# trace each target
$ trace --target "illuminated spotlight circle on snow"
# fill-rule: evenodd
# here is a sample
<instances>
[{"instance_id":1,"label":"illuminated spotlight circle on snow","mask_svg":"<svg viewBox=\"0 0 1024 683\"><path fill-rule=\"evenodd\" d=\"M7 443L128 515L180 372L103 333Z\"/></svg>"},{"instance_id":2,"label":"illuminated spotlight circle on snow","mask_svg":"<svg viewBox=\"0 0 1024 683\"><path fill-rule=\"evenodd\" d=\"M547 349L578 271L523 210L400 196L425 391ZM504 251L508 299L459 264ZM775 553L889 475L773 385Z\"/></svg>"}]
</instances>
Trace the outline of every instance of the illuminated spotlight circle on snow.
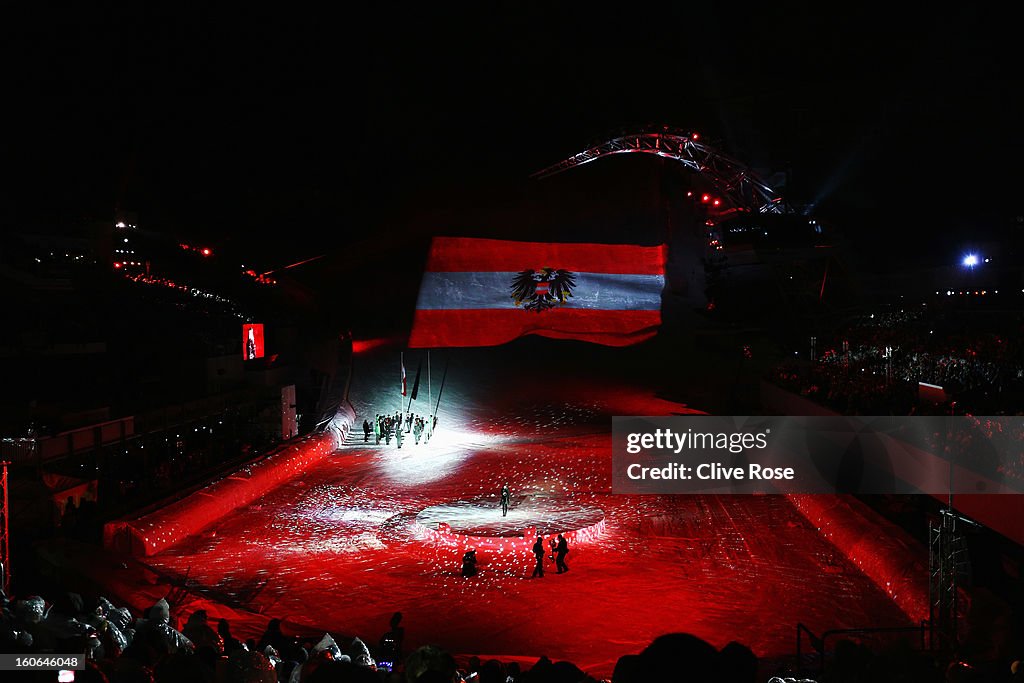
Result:
<instances>
[{"instance_id":1,"label":"illuminated spotlight circle on snow","mask_svg":"<svg viewBox=\"0 0 1024 683\"><path fill-rule=\"evenodd\" d=\"M571 546L588 543L600 537L605 532L605 515L603 510L592 506L580 505L571 500L555 499L529 496L519 501L514 500L506 516L502 516L499 499L497 495L430 506L417 514L418 537L449 547L483 549L502 552L530 552L539 534L544 537L546 553L551 536L562 533Z\"/></svg>"},{"instance_id":2,"label":"illuminated spotlight circle on snow","mask_svg":"<svg viewBox=\"0 0 1024 683\"><path fill-rule=\"evenodd\" d=\"M471 459L476 451L510 442L511 438L487 433L460 429L456 426L447 428L438 427L429 441L422 439L418 445L412 433L403 434L402 449L398 448L394 437L389 445L383 439L378 447L380 472L392 482L402 484L424 484L440 480L454 475L464 463Z\"/></svg>"}]
</instances>

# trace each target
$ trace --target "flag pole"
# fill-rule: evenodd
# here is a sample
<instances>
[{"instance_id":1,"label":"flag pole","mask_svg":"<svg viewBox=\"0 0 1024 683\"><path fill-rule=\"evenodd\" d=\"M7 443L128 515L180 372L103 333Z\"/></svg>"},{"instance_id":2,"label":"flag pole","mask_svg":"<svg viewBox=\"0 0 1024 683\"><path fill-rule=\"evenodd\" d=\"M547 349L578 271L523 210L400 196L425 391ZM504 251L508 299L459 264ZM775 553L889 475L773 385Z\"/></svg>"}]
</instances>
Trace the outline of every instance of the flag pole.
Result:
<instances>
[{"instance_id":1,"label":"flag pole","mask_svg":"<svg viewBox=\"0 0 1024 683\"><path fill-rule=\"evenodd\" d=\"M404 386L404 351L400 351L400 369L401 377L399 397L399 412L401 415L404 394L403 390ZM401 426L399 424L399 429Z\"/></svg>"},{"instance_id":2,"label":"flag pole","mask_svg":"<svg viewBox=\"0 0 1024 683\"><path fill-rule=\"evenodd\" d=\"M445 384L447 374L448 366L448 362L451 358L446 359L445 367L442 378L442 382L439 391L439 395L436 404L435 404L433 420L436 420L436 416Z\"/></svg>"},{"instance_id":3,"label":"flag pole","mask_svg":"<svg viewBox=\"0 0 1024 683\"><path fill-rule=\"evenodd\" d=\"M430 367L430 350L428 349L427 353L428 375L428 410L432 403L432 399ZM428 424L427 442L429 440L433 430L433 415L428 415L429 426Z\"/></svg>"},{"instance_id":4,"label":"flag pole","mask_svg":"<svg viewBox=\"0 0 1024 683\"><path fill-rule=\"evenodd\" d=\"M413 389L408 393L409 398L406 407L407 413L411 414L411 402L416 399L418 395L418 390L422 367L422 357L418 363L417 372L414 379Z\"/></svg>"}]
</instances>

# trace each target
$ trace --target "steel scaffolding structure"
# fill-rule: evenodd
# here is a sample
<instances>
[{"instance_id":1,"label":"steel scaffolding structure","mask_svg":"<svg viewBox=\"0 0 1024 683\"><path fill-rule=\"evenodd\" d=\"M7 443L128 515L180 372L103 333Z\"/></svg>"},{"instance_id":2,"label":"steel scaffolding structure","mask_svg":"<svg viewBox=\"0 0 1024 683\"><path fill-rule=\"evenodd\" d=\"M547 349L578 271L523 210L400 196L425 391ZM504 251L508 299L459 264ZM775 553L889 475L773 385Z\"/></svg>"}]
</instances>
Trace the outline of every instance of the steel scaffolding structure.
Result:
<instances>
[{"instance_id":1,"label":"steel scaffolding structure","mask_svg":"<svg viewBox=\"0 0 1024 683\"><path fill-rule=\"evenodd\" d=\"M960 587L968 585L970 578L970 566L966 539L959 523L974 524L959 515L951 508L943 509L941 523L930 525L929 535L930 605L930 623L932 630L933 642L952 649L958 641L958 619L961 608Z\"/></svg>"},{"instance_id":2,"label":"steel scaffolding structure","mask_svg":"<svg viewBox=\"0 0 1024 683\"><path fill-rule=\"evenodd\" d=\"M0 503L0 513L2 517L0 521L0 585L6 595L10 596L10 547L9 524L9 508L8 461L0 461L0 495L2 499Z\"/></svg>"},{"instance_id":3,"label":"steel scaffolding structure","mask_svg":"<svg viewBox=\"0 0 1024 683\"><path fill-rule=\"evenodd\" d=\"M782 196L756 175L750 168L698 139L697 135L666 127L647 129L619 136L585 150L562 161L532 174L532 178L544 178L610 155L626 153L646 153L678 161L688 168L707 177L715 189L732 208L758 213L788 214L795 212Z\"/></svg>"}]
</instances>

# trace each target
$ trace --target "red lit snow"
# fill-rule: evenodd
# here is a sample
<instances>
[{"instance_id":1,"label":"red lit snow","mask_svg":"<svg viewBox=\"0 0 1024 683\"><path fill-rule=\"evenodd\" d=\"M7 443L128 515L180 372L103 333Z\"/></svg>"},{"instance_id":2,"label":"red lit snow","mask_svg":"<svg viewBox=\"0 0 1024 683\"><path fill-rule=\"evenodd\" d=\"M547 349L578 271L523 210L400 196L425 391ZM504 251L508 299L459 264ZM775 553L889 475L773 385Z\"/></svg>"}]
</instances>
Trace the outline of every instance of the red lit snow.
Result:
<instances>
[{"instance_id":1,"label":"red lit snow","mask_svg":"<svg viewBox=\"0 0 1024 683\"><path fill-rule=\"evenodd\" d=\"M764 657L793 652L797 622L819 632L832 628L905 625L908 620L897 606L780 496L624 496L611 494L610 416L694 412L615 379L542 381L516 367L451 367L436 436L428 446L406 437L403 447L363 444L361 420L398 409L400 374L397 354L380 353L386 362L360 363L352 390L358 421L345 446L309 471L234 512L194 537L146 560L157 568L235 597L252 610L309 628L377 641L395 610L404 612L407 647L434 642L453 652L571 660L595 676L609 676L619 655L638 652L659 634L676 631L692 632L719 647L735 639ZM569 573L559 576L549 560L545 578L529 579L535 561L525 540L504 548L478 547L479 575L468 580L459 575L464 544L429 528L434 513L464 515L466 537L507 535L499 504L499 491L507 481L514 497L510 518L547 534L575 524L589 531L570 542ZM425 367L414 412L427 415ZM434 358L432 395L436 397L442 365ZM547 513L556 513L550 525L536 521ZM406 353L407 369L419 361Z\"/></svg>"}]
</instances>

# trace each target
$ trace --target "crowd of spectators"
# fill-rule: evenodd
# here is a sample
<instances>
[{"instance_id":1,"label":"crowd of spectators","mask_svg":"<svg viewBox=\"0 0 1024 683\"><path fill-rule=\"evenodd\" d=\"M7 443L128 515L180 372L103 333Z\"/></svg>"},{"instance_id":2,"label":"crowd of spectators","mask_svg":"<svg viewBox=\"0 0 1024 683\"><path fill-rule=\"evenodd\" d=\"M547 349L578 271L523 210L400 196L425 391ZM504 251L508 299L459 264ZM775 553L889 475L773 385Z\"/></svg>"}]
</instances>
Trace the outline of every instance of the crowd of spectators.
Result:
<instances>
[{"instance_id":1,"label":"crowd of spectators","mask_svg":"<svg viewBox=\"0 0 1024 683\"><path fill-rule=\"evenodd\" d=\"M22 655L84 653L87 660L86 671L78 671L74 680L119 683L180 683L229 682L262 683L348 680L381 683L388 677L378 672L369 647L360 638L351 639L344 650L328 633L316 643L284 635L279 620L271 620L261 638L243 641L233 635L229 621L221 618L214 627L204 609L194 610L180 629L166 599L160 599L139 617L101 597L87 605L78 594L64 593L51 604L38 595L10 601L0 593L0 651ZM55 680L41 674L36 680Z\"/></svg>"},{"instance_id":2,"label":"crowd of spectators","mask_svg":"<svg viewBox=\"0 0 1024 683\"><path fill-rule=\"evenodd\" d=\"M789 361L773 366L767 379L776 385L844 415L909 415L922 414L967 416L971 423L951 422L948 429L924 435L917 445L992 478L1024 481L1024 432L1010 428L1007 422L979 416L1022 415L1024 410L1024 345L1012 319L970 330L963 325L951 329L947 321L924 309L910 311L903 309L858 317L826 339L817 340L821 350L811 362ZM920 382L942 388L922 392Z\"/></svg>"},{"instance_id":3,"label":"crowd of spectators","mask_svg":"<svg viewBox=\"0 0 1024 683\"><path fill-rule=\"evenodd\" d=\"M43 656L53 653L86 653L85 669L75 672L74 681L97 683L292 683L342 682L347 683L599 683L574 664L542 657L526 671L517 663L471 657L461 662L438 646L424 645L404 653L400 612L393 616L390 629L373 649L363 639L336 637L328 633L316 639L284 634L280 620L271 619L260 638L239 639L226 618L213 623L204 608L193 611L180 629L167 599L159 599L139 617L101 597L86 604L80 595L64 592L52 604L35 595L11 601L0 591L0 653ZM808 679L788 672L780 665L776 673L766 673L751 649L733 641L720 650L692 634L676 633L659 636L641 652L618 658L610 683L646 683L656 681L708 683L753 683L767 680L857 682L916 681L927 682L1024 680L1011 662L968 663L899 645L877 654L863 644L840 640L829 657L830 665L821 676ZM37 672L35 680L55 681L55 672Z\"/></svg>"},{"instance_id":4,"label":"crowd of spectators","mask_svg":"<svg viewBox=\"0 0 1024 683\"><path fill-rule=\"evenodd\" d=\"M989 417L968 416L968 423L954 422L945 432L927 434L927 446L935 453L939 453L956 463L970 463L972 468L995 478L1005 477L1024 482L1024 429L1018 428L1014 423Z\"/></svg>"},{"instance_id":5,"label":"crowd of spectators","mask_svg":"<svg viewBox=\"0 0 1024 683\"><path fill-rule=\"evenodd\" d=\"M83 496L70 507L64 503L57 512L68 519L59 520L58 529L50 529L37 521L35 531L43 535L58 531L63 536L94 542L99 539L102 521L150 504L252 459L274 447L280 438L268 430L258 411L259 405L250 404L232 407L208 416L127 438L94 448L83 449L48 465L48 471L84 480L97 478L100 490L97 496Z\"/></svg>"},{"instance_id":6,"label":"crowd of spectators","mask_svg":"<svg viewBox=\"0 0 1024 683\"><path fill-rule=\"evenodd\" d=\"M908 415L920 411L919 382L942 387L949 400L946 411L989 415L1020 414L1024 407L1024 351L1018 320L1007 320L1001 325L969 329L964 325L951 325L949 320L923 309L914 311L897 310L858 317L829 336L815 340L815 358L809 363L786 362L773 368L769 375L770 381L843 414L888 415Z\"/></svg>"}]
</instances>

